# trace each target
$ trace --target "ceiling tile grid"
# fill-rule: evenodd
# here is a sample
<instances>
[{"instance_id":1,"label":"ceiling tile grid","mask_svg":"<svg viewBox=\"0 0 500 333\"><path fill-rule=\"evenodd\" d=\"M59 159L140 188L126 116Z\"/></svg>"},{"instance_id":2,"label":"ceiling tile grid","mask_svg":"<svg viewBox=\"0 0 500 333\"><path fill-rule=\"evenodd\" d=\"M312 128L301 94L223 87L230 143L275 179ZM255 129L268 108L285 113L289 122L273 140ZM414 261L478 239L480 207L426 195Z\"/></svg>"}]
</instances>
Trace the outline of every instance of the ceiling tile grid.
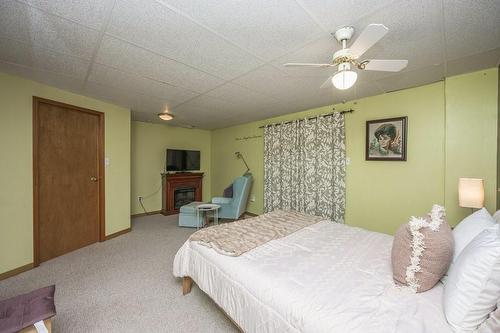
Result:
<instances>
[{"instance_id":1,"label":"ceiling tile grid","mask_svg":"<svg viewBox=\"0 0 500 333\"><path fill-rule=\"evenodd\" d=\"M442 7L440 1L432 0L402 0L395 4L385 8L356 22L355 26L359 34L369 23L383 23L388 27L389 31L385 37L368 50L361 58L366 59L408 59L408 66L403 71L409 71L435 64L441 64L445 62L444 56L442 12ZM393 75L387 72L369 73L379 77Z\"/></svg>"},{"instance_id":2,"label":"ceiling tile grid","mask_svg":"<svg viewBox=\"0 0 500 333\"><path fill-rule=\"evenodd\" d=\"M136 110L140 112L151 112L156 110L154 114L161 112L168 106L164 99L157 98L152 96L141 94L137 92L133 93L125 89L101 85L101 84L88 81L85 85L83 92L86 95L91 96L129 108L132 110Z\"/></svg>"},{"instance_id":3,"label":"ceiling tile grid","mask_svg":"<svg viewBox=\"0 0 500 333\"><path fill-rule=\"evenodd\" d=\"M327 78L337 70L335 68L321 69L323 68L290 67L284 67L283 64L292 62L315 63L331 63L334 52L341 48L332 35L328 35L313 41L301 48L276 59L272 63L273 66L290 76L300 77L309 76L318 76Z\"/></svg>"},{"instance_id":4,"label":"ceiling tile grid","mask_svg":"<svg viewBox=\"0 0 500 333\"><path fill-rule=\"evenodd\" d=\"M112 8L115 0L23 0L22 2L52 14L60 16L94 29L99 30L102 28L108 15Z\"/></svg>"},{"instance_id":5,"label":"ceiling tile grid","mask_svg":"<svg viewBox=\"0 0 500 333\"><path fill-rule=\"evenodd\" d=\"M479 0L475 1L463 0L443 0L444 4L444 19L446 42L446 51L450 60L454 60L462 57L485 52L500 47L500 1L496 0Z\"/></svg>"},{"instance_id":6,"label":"ceiling tile grid","mask_svg":"<svg viewBox=\"0 0 500 333\"><path fill-rule=\"evenodd\" d=\"M167 108L176 114L170 125L206 128L219 128L306 109L360 98L434 82L448 76L498 66L500 55L500 0L382 0L378 1L362 0L338 1L320 0L19 0L0 0L0 70L68 90L115 103L131 109L133 119L158 122L157 114ZM287 62L331 62L333 53L341 47L331 35L339 26L352 25L356 30L355 38L369 23L383 23L391 30L383 39L363 55L362 59L409 59L408 67L399 73L358 71L358 81L351 89L344 91L318 87L337 69L305 68L286 68L281 65Z\"/></svg>"},{"instance_id":7,"label":"ceiling tile grid","mask_svg":"<svg viewBox=\"0 0 500 333\"><path fill-rule=\"evenodd\" d=\"M175 12L160 3L153 0L118 0L111 18L107 33L154 51L169 58L199 69L218 77L226 79L231 79L261 65L261 61L253 56Z\"/></svg>"},{"instance_id":8,"label":"ceiling tile grid","mask_svg":"<svg viewBox=\"0 0 500 333\"><path fill-rule=\"evenodd\" d=\"M278 102L278 100L272 97L237 85L232 83L227 83L206 93L206 95L222 99L234 104L239 105L252 105L272 104Z\"/></svg>"},{"instance_id":9,"label":"ceiling tile grid","mask_svg":"<svg viewBox=\"0 0 500 333\"><path fill-rule=\"evenodd\" d=\"M110 67L98 64L95 64L88 78L88 82L98 83L104 86L113 87L118 81L120 84L120 88L130 93L130 94L137 93L154 97L165 100L170 107L174 107L176 105L186 101L198 95L199 94L186 90L164 83L145 78L134 74L126 73Z\"/></svg>"},{"instance_id":10,"label":"ceiling tile grid","mask_svg":"<svg viewBox=\"0 0 500 333\"><path fill-rule=\"evenodd\" d=\"M216 0L162 0L167 4L171 5L200 23L209 27L242 48L250 51L262 59L270 61L307 43L326 34L301 7L293 0L256 0L252 1Z\"/></svg>"},{"instance_id":11,"label":"ceiling tile grid","mask_svg":"<svg viewBox=\"0 0 500 333\"><path fill-rule=\"evenodd\" d=\"M0 36L24 42L29 43L35 46L54 50L58 52L75 56L89 60L91 57L93 49L97 46L98 38L98 31L83 26L59 17L47 14L39 10L19 2L13 1L6 1L0 3Z\"/></svg>"},{"instance_id":12,"label":"ceiling tile grid","mask_svg":"<svg viewBox=\"0 0 500 333\"><path fill-rule=\"evenodd\" d=\"M7 62L0 60L0 72L4 72L12 75L24 77L34 81L40 82L57 88L77 93L82 93L81 88L85 78L77 78L64 75L53 72L40 69L35 69L32 67Z\"/></svg>"},{"instance_id":13,"label":"ceiling tile grid","mask_svg":"<svg viewBox=\"0 0 500 333\"><path fill-rule=\"evenodd\" d=\"M28 43L18 42L20 41L4 38L0 38L0 45L3 45L0 49L0 60L42 70L49 71L47 74L56 73L83 79L90 64L88 61L56 52L49 49L45 49L33 47Z\"/></svg>"},{"instance_id":14,"label":"ceiling tile grid","mask_svg":"<svg viewBox=\"0 0 500 333\"><path fill-rule=\"evenodd\" d=\"M102 64L129 72L136 73L141 76L170 84L177 87L182 87L197 92L202 93L212 89L224 83L225 81L216 77L194 68L161 56L144 49L109 36L105 36L100 47L96 57L96 63Z\"/></svg>"},{"instance_id":15,"label":"ceiling tile grid","mask_svg":"<svg viewBox=\"0 0 500 333\"><path fill-rule=\"evenodd\" d=\"M379 0L375 1L371 0L356 0L342 1L320 0L297 0L321 25L331 32L335 32L335 30L344 26L350 26L360 19L368 15L383 9L389 5L396 2L395 0Z\"/></svg>"},{"instance_id":16,"label":"ceiling tile grid","mask_svg":"<svg viewBox=\"0 0 500 333\"><path fill-rule=\"evenodd\" d=\"M402 89L419 86L439 81L443 79L444 71L444 65L440 64L442 65L431 66L412 71L402 72L383 79L377 80L377 84L386 92L389 92Z\"/></svg>"}]
</instances>

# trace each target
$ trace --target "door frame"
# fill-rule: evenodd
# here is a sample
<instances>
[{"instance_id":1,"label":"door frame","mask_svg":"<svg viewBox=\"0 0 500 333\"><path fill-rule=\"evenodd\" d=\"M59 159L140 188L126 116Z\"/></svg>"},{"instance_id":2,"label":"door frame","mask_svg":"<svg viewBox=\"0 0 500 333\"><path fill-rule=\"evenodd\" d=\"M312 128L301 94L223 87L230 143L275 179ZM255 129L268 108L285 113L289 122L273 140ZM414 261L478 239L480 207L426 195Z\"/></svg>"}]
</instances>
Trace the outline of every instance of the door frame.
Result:
<instances>
[{"instance_id":1,"label":"door frame","mask_svg":"<svg viewBox=\"0 0 500 333\"><path fill-rule=\"evenodd\" d=\"M40 262L39 211L39 173L38 164L39 140L38 124L39 104L44 103L98 116L98 178L99 184L98 188L99 202L98 204L99 214L98 222L99 226L99 242L105 241L105 196L104 147L104 137L105 131L104 122L105 120L104 113L44 98L33 96L33 109L32 118L33 132L32 136L33 140L33 244L34 266L39 266Z\"/></svg>"}]
</instances>

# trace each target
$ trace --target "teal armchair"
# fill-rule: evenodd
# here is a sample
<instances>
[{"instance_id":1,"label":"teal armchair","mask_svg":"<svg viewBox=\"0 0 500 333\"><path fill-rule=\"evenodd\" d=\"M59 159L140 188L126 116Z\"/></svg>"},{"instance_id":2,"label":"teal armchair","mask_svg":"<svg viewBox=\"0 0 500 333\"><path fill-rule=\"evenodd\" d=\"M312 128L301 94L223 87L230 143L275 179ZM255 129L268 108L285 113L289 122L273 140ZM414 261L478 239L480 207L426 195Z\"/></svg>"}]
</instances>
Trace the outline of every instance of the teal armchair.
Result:
<instances>
[{"instance_id":1,"label":"teal armchair","mask_svg":"<svg viewBox=\"0 0 500 333\"><path fill-rule=\"evenodd\" d=\"M230 219L237 219L245 212L247 204L251 186L253 179L252 175L250 173L246 173L246 174L235 179L233 183L233 198L216 197L212 198L212 203L220 205L221 207L219 210L219 218Z\"/></svg>"}]
</instances>

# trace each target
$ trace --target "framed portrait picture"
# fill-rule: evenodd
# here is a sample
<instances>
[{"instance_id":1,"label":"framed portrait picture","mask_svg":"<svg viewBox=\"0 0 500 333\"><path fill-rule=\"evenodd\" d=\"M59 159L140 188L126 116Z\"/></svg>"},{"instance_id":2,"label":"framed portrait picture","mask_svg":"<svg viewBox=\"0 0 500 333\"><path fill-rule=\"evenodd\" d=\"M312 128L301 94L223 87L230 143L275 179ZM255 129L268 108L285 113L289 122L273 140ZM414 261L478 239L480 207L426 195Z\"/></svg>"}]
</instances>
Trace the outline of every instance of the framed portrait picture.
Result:
<instances>
[{"instance_id":1,"label":"framed portrait picture","mask_svg":"<svg viewBox=\"0 0 500 333\"><path fill-rule=\"evenodd\" d=\"M366 122L366 160L393 161L406 161L407 157L407 117L399 117L397 118L393 118L373 120Z\"/></svg>"}]
</instances>

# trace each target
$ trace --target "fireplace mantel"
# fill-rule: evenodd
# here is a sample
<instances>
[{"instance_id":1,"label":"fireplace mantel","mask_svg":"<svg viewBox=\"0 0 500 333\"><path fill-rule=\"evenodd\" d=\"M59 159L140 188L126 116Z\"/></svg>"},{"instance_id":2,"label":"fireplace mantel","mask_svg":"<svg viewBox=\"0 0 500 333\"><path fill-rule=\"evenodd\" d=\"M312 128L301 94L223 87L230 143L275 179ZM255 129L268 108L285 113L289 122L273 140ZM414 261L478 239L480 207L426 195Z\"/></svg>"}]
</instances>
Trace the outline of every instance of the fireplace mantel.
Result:
<instances>
[{"instance_id":1,"label":"fireplace mantel","mask_svg":"<svg viewBox=\"0 0 500 333\"><path fill-rule=\"evenodd\" d=\"M175 191L180 189L184 190L190 188L194 189L194 201L202 201L202 186L203 172L196 173L173 173L161 174L162 178L162 207L161 214L166 215L179 214L179 207L175 207L174 197Z\"/></svg>"}]
</instances>

